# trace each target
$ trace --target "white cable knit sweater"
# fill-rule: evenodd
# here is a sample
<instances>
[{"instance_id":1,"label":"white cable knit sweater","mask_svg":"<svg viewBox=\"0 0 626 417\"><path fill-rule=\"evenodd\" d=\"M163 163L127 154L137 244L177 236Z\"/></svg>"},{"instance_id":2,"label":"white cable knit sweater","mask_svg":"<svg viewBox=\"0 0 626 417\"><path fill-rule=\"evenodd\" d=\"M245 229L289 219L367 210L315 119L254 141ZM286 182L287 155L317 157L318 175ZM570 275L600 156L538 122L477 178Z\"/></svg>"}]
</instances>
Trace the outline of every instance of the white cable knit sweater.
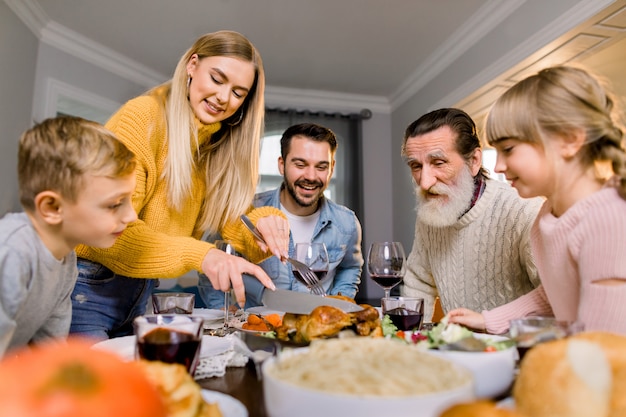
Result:
<instances>
[{"instance_id":1,"label":"white cable knit sweater","mask_svg":"<svg viewBox=\"0 0 626 417\"><path fill-rule=\"evenodd\" d=\"M463 307L476 311L490 309L509 302L532 290L540 283L532 256L529 241L529 232L543 200L539 198L523 199L518 196L517 191L507 184L493 180L487 180L485 190L475 205L453 225L448 227L432 227L416 221L415 238L407 264L407 270L401 291L405 296L419 296L425 299L424 317L429 320L433 312L434 298L439 295L444 313L454 308Z\"/></svg>"}]
</instances>

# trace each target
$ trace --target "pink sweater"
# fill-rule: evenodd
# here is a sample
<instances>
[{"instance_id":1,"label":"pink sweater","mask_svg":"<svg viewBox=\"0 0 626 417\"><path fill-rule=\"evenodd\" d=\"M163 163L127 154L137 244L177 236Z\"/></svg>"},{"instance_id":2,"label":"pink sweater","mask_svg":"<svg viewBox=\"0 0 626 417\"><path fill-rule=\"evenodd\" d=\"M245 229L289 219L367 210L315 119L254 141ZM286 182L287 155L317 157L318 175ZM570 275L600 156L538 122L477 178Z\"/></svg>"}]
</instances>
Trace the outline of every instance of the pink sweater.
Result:
<instances>
[{"instance_id":1,"label":"pink sweater","mask_svg":"<svg viewBox=\"0 0 626 417\"><path fill-rule=\"evenodd\" d=\"M542 285L536 289L512 302L488 311L483 311L487 331L491 333L503 333L507 331L510 319L532 315L553 315L560 320L577 320L583 323L586 330L597 330L610 331L626 335L626 201L622 199L614 188L605 188L578 202L558 218L552 215L550 205L546 202L540 211L531 231L531 244ZM622 285L600 285L594 281L611 278L625 279Z\"/></svg>"}]
</instances>

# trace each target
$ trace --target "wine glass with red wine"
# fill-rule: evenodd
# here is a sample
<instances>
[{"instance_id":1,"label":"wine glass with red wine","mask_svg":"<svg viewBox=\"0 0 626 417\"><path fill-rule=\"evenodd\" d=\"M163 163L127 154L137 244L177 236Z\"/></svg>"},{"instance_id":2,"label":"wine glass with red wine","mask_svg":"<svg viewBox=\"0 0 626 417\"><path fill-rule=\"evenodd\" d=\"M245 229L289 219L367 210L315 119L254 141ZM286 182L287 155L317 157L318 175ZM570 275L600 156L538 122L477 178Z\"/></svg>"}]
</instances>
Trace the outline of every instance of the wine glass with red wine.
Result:
<instances>
[{"instance_id":1,"label":"wine glass with red wine","mask_svg":"<svg viewBox=\"0 0 626 417\"><path fill-rule=\"evenodd\" d=\"M316 275L319 281L323 283L328 272L329 266L328 253L325 244L321 242L307 242L305 243L296 243L296 250L295 259L307 265ZM294 267L293 271L294 275L298 275L298 271ZM299 281L303 282L302 278L297 276Z\"/></svg>"},{"instance_id":2,"label":"wine glass with red wine","mask_svg":"<svg viewBox=\"0 0 626 417\"><path fill-rule=\"evenodd\" d=\"M389 298L391 289L399 284L403 279L406 268L406 259L403 247L400 242L373 242L369 248L367 265L370 276L384 291L384 298Z\"/></svg>"}]
</instances>

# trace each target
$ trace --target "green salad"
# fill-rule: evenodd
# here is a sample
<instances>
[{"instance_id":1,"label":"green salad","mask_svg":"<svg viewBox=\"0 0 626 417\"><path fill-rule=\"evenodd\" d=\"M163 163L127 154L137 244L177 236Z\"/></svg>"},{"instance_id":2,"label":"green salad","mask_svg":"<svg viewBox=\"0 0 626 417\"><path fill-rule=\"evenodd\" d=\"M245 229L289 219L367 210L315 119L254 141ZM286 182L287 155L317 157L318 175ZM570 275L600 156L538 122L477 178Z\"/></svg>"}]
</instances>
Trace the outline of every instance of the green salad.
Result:
<instances>
[{"instance_id":1,"label":"green salad","mask_svg":"<svg viewBox=\"0 0 626 417\"><path fill-rule=\"evenodd\" d=\"M446 316L441 322L433 326L431 330L409 331L403 331L398 329L393 323L387 314L382 318L382 330L385 337L403 340L408 343L416 344L418 347L426 349L437 349L441 346L459 341L459 340L470 337L474 337L474 333L465 327L454 323L449 323ZM514 345L511 340L495 340L488 338L483 339L486 344L485 351L497 351L509 348Z\"/></svg>"}]
</instances>

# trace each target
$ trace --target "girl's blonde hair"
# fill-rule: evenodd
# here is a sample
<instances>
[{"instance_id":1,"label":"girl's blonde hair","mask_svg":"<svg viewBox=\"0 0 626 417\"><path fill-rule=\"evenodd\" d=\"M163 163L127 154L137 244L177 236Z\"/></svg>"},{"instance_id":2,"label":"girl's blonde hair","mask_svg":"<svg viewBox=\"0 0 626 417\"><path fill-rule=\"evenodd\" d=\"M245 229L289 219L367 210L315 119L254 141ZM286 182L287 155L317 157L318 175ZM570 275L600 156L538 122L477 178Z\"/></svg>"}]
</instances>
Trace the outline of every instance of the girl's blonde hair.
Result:
<instances>
[{"instance_id":1,"label":"girl's blonde hair","mask_svg":"<svg viewBox=\"0 0 626 417\"><path fill-rule=\"evenodd\" d=\"M586 134L585 145L579 153L581 163L585 166L600 166L610 164L617 179L617 187L621 196L626 199L626 152L622 143L623 131L617 119L615 101L609 92L601 84L598 78L583 69L570 66L557 66L542 70L538 73L519 82L504 93L494 104L486 120L485 132L488 143L492 145L499 140L506 138L513 138L526 142L542 144L548 134L566 135L581 128Z\"/></svg>"},{"instance_id":2,"label":"girl's blonde hair","mask_svg":"<svg viewBox=\"0 0 626 417\"><path fill-rule=\"evenodd\" d=\"M202 35L179 60L171 80L147 92L161 98L161 103L165 110L167 131L168 154L162 179L167 181L168 198L173 209L181 210L187 198L200 198L191 195L194 170L204 173L206 185L202 211L198 224L202 230L219 231L228 221L232 221L247 210L252 201L257 186L261 135L263 130L265 77L261 56L249 40L239 33L231 31L221 31ZM212 136L211 140L201 146L198 142L196 119L188 100L187 84L188 80L187 63L195 53L200 59L213 56L223 56L237 58L253 64L255 69L255 81L244 102L231 118L223 121L220 130Z\"/></svg>"}]
</instances>

